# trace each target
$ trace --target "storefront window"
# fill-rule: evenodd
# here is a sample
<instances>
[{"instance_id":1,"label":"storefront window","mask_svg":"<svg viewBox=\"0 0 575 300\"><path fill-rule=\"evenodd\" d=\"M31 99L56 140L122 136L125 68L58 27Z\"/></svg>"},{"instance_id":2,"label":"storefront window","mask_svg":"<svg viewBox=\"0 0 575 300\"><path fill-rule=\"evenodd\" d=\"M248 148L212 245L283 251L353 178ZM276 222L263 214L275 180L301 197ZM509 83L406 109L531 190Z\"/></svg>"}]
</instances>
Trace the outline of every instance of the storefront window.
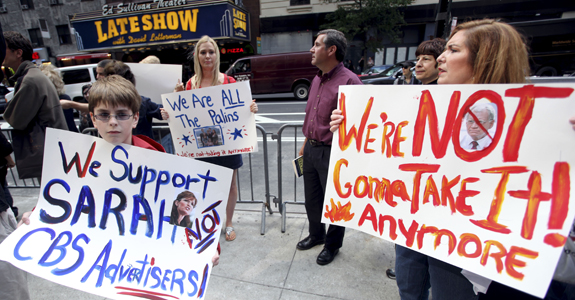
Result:
<instances>
[{"instance_id":1,"label":"storefront window","mask_svg":"<svg viewBox=\"0 0 575 300\"><path fill-rule=\"evenodd\" d=\"M290 6L304 5L308 5L310 4L310 0L290 0Z\"/></svg>"}]
</instances>

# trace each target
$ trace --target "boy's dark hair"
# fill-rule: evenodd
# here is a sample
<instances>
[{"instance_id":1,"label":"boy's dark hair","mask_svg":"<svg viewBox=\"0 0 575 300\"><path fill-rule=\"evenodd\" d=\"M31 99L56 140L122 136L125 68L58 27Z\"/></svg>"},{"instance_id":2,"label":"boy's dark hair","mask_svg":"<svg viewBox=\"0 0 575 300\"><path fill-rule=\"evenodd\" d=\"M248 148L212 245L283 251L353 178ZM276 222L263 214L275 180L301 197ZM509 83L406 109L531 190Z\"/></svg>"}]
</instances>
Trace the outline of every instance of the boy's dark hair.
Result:
<instances>
[{"instance_id":1,"label":"boy's dark hair","mask_svg":"<svg viewBox=\"0 0 575 300\"><path fill-rule=\"evenodd\" d=\"M337 50L336 51L336 58L339 62L343 61L346 53L347 47L347 41L344 34L338 30L332 29L326 29L318 32L317 36L324 34L326 35L323 41L327 50L330 47L335 45Z\"/></svg>"},{"instance_id":2,"label":"boy's dark hair","mask_svg":"<svg viewBox=\"0 0 575 300\"><path fill-rule=\"evenodd\" d=\"M22 50L22 61L27 60L31 61L32 59L33 49L30 41L18 32L12 31L7 31L3 33L8 48L13 51L20 49Z\"/></svg>"},{"instance_id":3,"label":"boy's dark hair","mask_svg":"<svg viewBox=\"0 0 575 300\"><path fill-rule=\"evenodd\" d=\"M437 59L443 52L445 50L446 42L444 39L438 38L436 38L431 40L425 41L420 44L416 50L416 57L420 55L432 55L437 61Z\"/></svg>"},{"instance_id":4,"label":"boy's dark hair","mask_svg":"<svg viewBox=\"0 0 575 300\"><path fill-rule=\"evenodd\" d=\"M100 79L95 82L90 89L90 95L88 100L90 112L94 113L94 109L101 103L105 103L109 107L116 108L114 107L122 106L130 108L134 114L138 112L141 104L141 98L133 83L118 75L111 75Z\"/></svg>"},{"instance_id":5,"label":"boy's dark hair","mask_svg":"<svg viewBox=\"0 0 575 300\"><path fill-rule=\"evenodd\" d=\"M115 75L113 74L119 75L131 82L135 87L136 83L136 79L129 66L122 62L117 60L113 60L113 61L107 64L104 68L104 73L103 71L104 76Z\"/></svg>"}]
</instances>

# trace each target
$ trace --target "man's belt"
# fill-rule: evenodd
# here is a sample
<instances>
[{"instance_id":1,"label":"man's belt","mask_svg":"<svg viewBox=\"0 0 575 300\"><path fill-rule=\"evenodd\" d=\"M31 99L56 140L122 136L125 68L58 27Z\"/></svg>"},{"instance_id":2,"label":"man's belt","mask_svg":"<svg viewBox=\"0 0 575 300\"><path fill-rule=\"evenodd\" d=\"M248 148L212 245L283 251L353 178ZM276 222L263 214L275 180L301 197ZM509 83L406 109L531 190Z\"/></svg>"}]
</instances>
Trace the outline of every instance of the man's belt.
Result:
<instances>
[{"instance_id":1,"label":"man's belt","mask_svg":"<svg viewBox=\"0 0 575 300\"><path fill-rule=\"evenodd\" d=\"M308 143L309 142L311 146L315 147L322 146L330 146L330 145L323 142L312 139L308 139Z\"/></svg>"}]
</instances>

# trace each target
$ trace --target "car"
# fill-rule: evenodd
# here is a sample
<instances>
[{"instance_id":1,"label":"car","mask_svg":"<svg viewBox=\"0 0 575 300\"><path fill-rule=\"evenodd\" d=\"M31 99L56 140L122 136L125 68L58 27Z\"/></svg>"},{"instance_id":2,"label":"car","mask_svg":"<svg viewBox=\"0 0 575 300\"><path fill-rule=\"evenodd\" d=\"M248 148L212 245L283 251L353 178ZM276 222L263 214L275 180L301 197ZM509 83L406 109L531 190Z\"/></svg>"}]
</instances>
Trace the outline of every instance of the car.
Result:
<instances>
[{"instance_id":1,"label":"car","mask_svg":"<svg viewBox=\"0 0 575 300\"><path fill-rule=\"evenodd\" d=\"M312 54L308 51L304 52L261 55L250 56L238 59L227 71L226 74L233 77L237 81L249 80L251 91L253 95L279 93L293 93L295 98L299 100L306 100L309 93L309 88L313 79L317 74L318 68L311 64Z\"/></svg>"},{"instance_id":2,"label":"car","mask_svg":"<svg viewBox=\"0 0 575 300\"><path fill-rule=\"evenodd\" d=\"M393 84L398 77L402 75L402 64L407 62L411 62L415 65L415 60L410 60L406 61L403 61L395 64L391 67L382 72L375 76L371 76L366 78L360 78L363 84Z\"/></svg>"},{"instance_id":3,"label":"car","mask_svg":"<svg viewBox=\"0 0 575 300\"><path fill-rule=\"evenodd\" d=\"M382 72L393 66L394 65L379 65L381 66L376 66L372 67L358 75L359 77L363 79L369 77L373 77L380 74Z\"/></svg>"},{"instance_id":4,"label":"car","mask_svg":"<svg viewBox=\"0 0 575 300\"><path fill-rule=\"evenodd\" d=\"M83 86L90 83L95 82L97 73L96 70L97 64L87 64L85 65L79 65L59 68L62 76L63 81L65 85L65 90L66 94L70 96L72 100L78 102L83 100L82 88Z\"/></svg>"}]
</instances>

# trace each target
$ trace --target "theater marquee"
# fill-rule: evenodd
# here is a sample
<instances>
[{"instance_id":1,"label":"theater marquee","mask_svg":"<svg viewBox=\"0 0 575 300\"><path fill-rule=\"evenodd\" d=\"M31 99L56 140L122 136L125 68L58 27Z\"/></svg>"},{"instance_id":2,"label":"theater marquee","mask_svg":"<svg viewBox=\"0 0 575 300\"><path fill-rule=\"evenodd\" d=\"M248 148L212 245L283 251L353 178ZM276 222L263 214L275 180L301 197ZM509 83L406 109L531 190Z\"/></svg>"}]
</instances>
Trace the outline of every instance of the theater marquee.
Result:
<instances>
[{"instance_id":1,"label":"theater marquee","mask_svg":"<svg viewBox=\"0 0 575 300\"><path fill-rule=\"evenodd\" d=\"M101 11L75 15L71 22L76 32L78 50L85 51L130 47L139 47L148 45L176 43L197 40L203 35L207 35L213 38L226 38L245 41L250 41L249 15L245 10L225 1L216 4L201 6L191 4L198 1L181 0L171 1L157 0L151 3L104 5Z\"/></svg>"}]
</instances>

